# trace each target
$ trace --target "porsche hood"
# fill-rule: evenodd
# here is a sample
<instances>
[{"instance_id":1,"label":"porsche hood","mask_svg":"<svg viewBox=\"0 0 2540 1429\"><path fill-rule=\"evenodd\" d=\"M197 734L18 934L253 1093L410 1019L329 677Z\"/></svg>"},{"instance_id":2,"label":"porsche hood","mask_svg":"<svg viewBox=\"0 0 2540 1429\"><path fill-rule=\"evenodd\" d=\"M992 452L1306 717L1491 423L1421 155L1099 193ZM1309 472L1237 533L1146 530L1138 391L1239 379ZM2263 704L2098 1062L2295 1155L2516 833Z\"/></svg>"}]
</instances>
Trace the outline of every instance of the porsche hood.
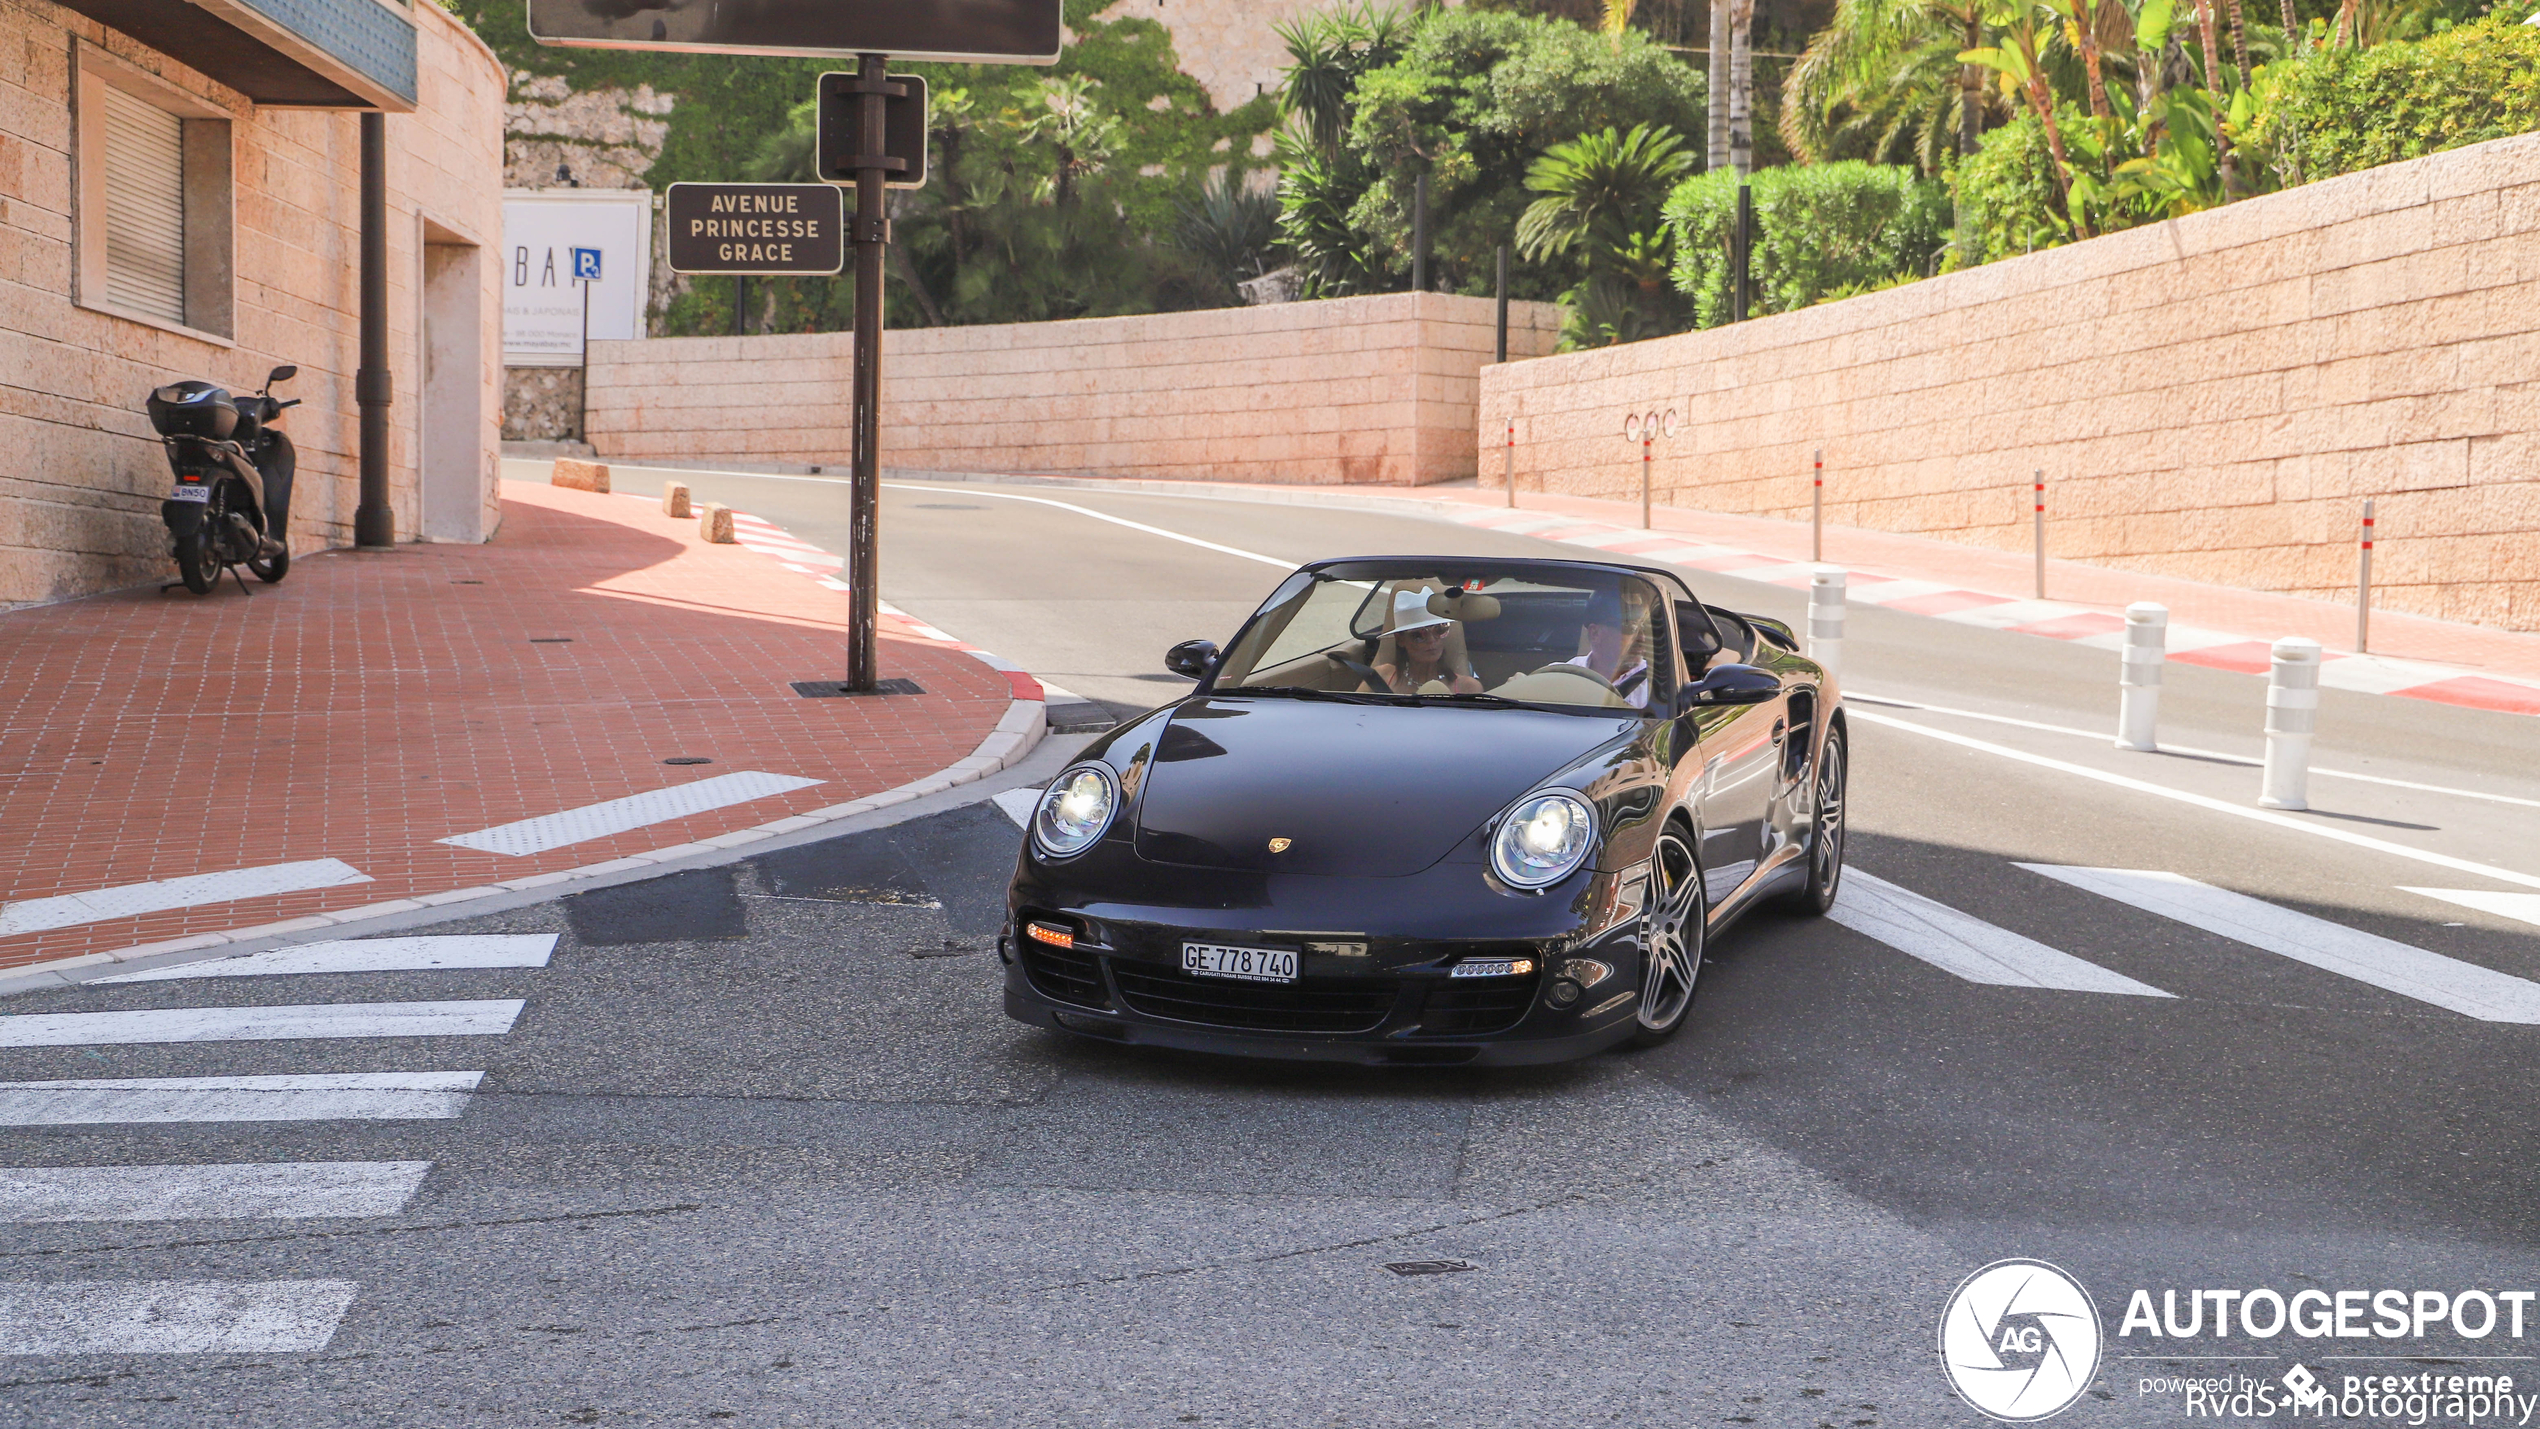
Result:
<instances>
[{"instance_id":1,"label":"porsche hood","mask_svg":"<svg viewBox=\"0 0 2540 1429\"><path fill-rule=\"evenodd\" d=\"M1634 721L1523 709L1345 704L1280 697L1190 699L1163 722L1127 731L1108 752L1117 767L1136 770L1132 804L1136 853L1161 863L1245 871L1368 877L1408 876L1432 865L1516 796L1634 728Z\"/></svg>"}]
</instances>

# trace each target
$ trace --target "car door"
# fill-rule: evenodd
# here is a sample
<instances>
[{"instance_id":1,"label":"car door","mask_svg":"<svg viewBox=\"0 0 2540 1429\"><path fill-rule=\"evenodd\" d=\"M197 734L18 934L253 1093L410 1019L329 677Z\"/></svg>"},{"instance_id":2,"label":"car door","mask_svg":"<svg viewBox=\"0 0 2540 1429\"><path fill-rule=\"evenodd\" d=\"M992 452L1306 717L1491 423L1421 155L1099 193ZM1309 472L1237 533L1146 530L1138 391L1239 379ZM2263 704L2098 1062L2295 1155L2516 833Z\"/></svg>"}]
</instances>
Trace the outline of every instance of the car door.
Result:
<instances>
[{"instance_id":1,"label":"car door","mask_svg":"<svg viewBox=\"0 0 2540 1429\"><path fill-rule=\"evenodd\" d=\"M1701 852L1706 898L1714 909L1725 904L1754 877L1767 851L1768 813L1778 787L1781 742L1786 735L1786 700L1777 698L1759 704L1697 709L1692 717L1703 763L1698 806L1701 824ZM1701 607L1720 634L1722 647L1707 664L1755 663L1760 639L1753 628L1729 611Z\"/></svg>"}]
</instances>

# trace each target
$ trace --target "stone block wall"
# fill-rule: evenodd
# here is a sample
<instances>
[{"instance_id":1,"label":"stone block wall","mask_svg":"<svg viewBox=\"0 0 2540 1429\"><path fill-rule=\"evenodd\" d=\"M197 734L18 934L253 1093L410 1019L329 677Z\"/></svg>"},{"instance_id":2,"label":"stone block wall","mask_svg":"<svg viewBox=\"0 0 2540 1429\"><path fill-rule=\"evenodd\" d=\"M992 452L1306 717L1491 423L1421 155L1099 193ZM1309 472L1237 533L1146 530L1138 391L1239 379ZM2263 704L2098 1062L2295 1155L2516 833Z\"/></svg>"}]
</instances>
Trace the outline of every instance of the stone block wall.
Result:
<instances>
[{"instance_id":1,"label":"stone block wall","mask_svg":"<svg viewBox=\"0 0 2540 1429\"><path fill-rule=\"evenodd\" d=\"M1416 485L1470 477L1475 469L1475 407L1480 373L1493 357L1495 310L1489 299L1408 294L1122 318L894 331L885 338L882 455L888 465L920 469L1065 473L1242 481ZM852 341L846 333L783 336L662 339L591 344L589 439L602 457L620 460L740 460L846 464ZM1550 353L1558 339L1558 307L1512 303L1511 359Z\"/></svg>"},{"instance_id":2,"label":"stone block wall","mask_svg":"<svg viewBox=\"0 0 2540 1429\"><path fill-rule=\"evenodd\" d=\"M0 607L168 579L173 570L159 509L171 476L142 404L150 388L189 376L252 392L275 364L300 366L282 394L303 399L280 423L299 449L291 538L298 550L349 543L357 493L359 117L352 113L266 107L50 0L0 0L0 410ZM74 304L73 44L92 44L231 116L234 147L234 340L119 316ZM480 441L468 464L481 472L482 529L494 527L500 414L500 298L494 253L500 242L503 74L490 49L438 5L417 5L420 101L416 113L387 116L392 420L391 493L399 534L411 539L421 523L419 402L427 364L419 321L425 240L474 242L482 250Z\"/></svg>"},{"instance_id":3,"label":"stone block wall","mask_svg":"<svg viewBox=\"0 0 2540 1429\"><path fill-rule=\"evenodd\" d=\"M2540 134L2485 143L1833 304L1680 337L1493 368L1483 374L1477 429L1493 440L1515 418L1519 489L1620 496L1637 491L1639 449L1622 436L1626 414L1679 407L1690 425L1655 451L1660 500L1697 509L1806 519L1812 450L1825 451L1827 520L2019 551L2030 545L2030 474L2045 471L2051 555L2252 589L2351 600L2362 500L2378 499L2377 606L2522 630L2540 629Z\"/></svg>"}]
</instances>

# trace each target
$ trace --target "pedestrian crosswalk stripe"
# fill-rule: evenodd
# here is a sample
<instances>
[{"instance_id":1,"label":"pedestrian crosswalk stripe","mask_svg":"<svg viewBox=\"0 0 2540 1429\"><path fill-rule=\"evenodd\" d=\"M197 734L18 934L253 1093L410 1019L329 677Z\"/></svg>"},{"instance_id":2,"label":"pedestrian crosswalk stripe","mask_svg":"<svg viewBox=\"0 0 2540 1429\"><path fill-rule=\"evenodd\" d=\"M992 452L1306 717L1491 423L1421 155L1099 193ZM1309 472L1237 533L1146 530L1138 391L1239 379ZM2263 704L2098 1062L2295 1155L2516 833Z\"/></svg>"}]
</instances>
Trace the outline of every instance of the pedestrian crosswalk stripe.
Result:
<instances>
[{"instance_id":1,"label":"pedestrian crosswalk stripe","mask_svg":"<svg viewBox=\"0 0 2540 1429\"><path fill-rule=\"evenodd\" d=\"M174 1281L0 1282L0 1355L240 1353L307 1352L325 1349L359 1288L345 1279L260 1282Z\"/></svg>"},{"instance_id":2,"label":"pedestrian crosswalk stripe","mask_svg":"<svg viewBox=\"0 0 2540 1429\"><path fill-rule=\"evenodd\" d=\"M399 1161L0 1168L0 1222L24 1223L377 1217L398 1214L417 1191L433 1162Z\"/></svg>"},{"instance_id":3,"label":"pedestrian crosswalk stripe","mask_svg":"<svg viewBox=\"0 0 2540 1429\"><path fill-rule=\"evenodd\" d=\"M0 1126L370 1120L452 1119L461 1115L483 1072L459 1071L0 1082Z\"/></svg>"},{"instance_id":4,"label":"pedestrian crosswalk stripe","mask_svg":"<svg viewBox=\"0 0 2540 1429\"><path fill-rule=\"evenodd\" d=\"M371 878L337 858L315 860L201 874L8 903L0 908L0 936L58 929L98 921L142 915L205 904L370 882Z\"/></svg>"},{"instance_id":5,"label":"pedestrian crosswalk stripe","mask_svg":"<svg viewBox=\"0 0 2540 1429\"><path fill-rule=\"evenodd\" d=\"M993 796L993 803L1019 827L1028 828L1044 791L1038 788L1018 788L1004 791Z\"/></svg>"},{"instance_id":6,"label":"pedestrian crosswalk stripe","mask_svg":"<svg viewBox=\"0 0 2540 1429\"><path fill-rule=\"evenodd\" d=\"M195 962L90 980L91 985L186 979L325 973L544 967L548 962L559 935L448 935L324 941L241 956Z\"/></svg>"},{"instance_id":7,"label":"pedestrian crosswalk stripe","mask_svg":"<svg viewBox=\"0 0 2540 1429\"><path fill-rule=\"evenodd\" d=\"M1979 919L1853 867L1846 870L1837 901L1829 915L1835 922L1970 982L1991 985L2169 998L2172 994Z\"/></svg>"},{"instance_id":8,"label":"pedestrian crosswalk stripe","mask_svg":"<svg viewBox=\"0 0 2540 1429\"><path fill-rule=\"evenodd\" d=\"M2388 991L2490 1022L2540 1024L2539 984L2167 872L2022 863L2020 867L2119 902Z\"/></svg>"},{"instance_id":9,"label":"pedestrian crosswalk stripe","mask_svg":"<svg viewBox=\"0 0 2540 1429\"><path fill-rule=\"evenodd\" d=\"M0 1017L0 1047L21 1047L176 1043L206 1041L500 1035L508 1032L524 1004L523 999L433 1002L332 1004L261 1007L163 1009L97 1013L35 1014Z\"/></svg>"},{"instance_id":10,"label":"pedestrian crosswalk stripe","mask_svg":"<svg viewBox=\"0 0 2540 1429\"><path fill-rule=\"evenodd\" d=\"M805 788L825 781L756 771L741 771L441 839L440 843L510 856L525 856Z\"/></svg>"},{"instance_id":11,"label":"pedestrian crosswalk stripe","mask_svg":"<svg viewBox=\"0 0 2540 1429\"><path fill-rule=\"evenodd\" d=\"M2443 889L2424 887L2409 887L2403 890L2465 907L2532 924L2540 924L2540 894L2474 890Z\"/></svg>"}]
</instances>

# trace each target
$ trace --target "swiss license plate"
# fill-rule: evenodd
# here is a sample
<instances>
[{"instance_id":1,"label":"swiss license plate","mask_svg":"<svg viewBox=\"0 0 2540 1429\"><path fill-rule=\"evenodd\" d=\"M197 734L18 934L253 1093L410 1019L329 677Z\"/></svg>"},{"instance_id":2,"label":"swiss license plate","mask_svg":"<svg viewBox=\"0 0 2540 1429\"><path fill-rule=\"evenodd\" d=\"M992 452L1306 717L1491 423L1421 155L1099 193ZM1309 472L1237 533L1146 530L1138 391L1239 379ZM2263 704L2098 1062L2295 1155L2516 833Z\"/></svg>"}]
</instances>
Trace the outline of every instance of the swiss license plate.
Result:
<instances>
[{"instance_id":1,"label":"swiss license plate","mask_svg":"<svg viewBox=\"0 0 2540 1429\"><path fill-rule=\"evenodd\" d=\"M181 485L173 490L169 499L177 502L208 503L211 493L209 485Z\"/></svg>"},{"instance_id":2,"label":"swiss license plate","mask_svg":"<svg viewBox=\"0 0 2540 1429\"><path fill-rule=\"evenodd\" d=\"M1198 943L1185 943L1182 948L1182 968L1187 972L1200 976L1278 983L1293 983L1297 976L1297 953L1292 950L1265 949Z\"/></svg>"}]
</instances>

